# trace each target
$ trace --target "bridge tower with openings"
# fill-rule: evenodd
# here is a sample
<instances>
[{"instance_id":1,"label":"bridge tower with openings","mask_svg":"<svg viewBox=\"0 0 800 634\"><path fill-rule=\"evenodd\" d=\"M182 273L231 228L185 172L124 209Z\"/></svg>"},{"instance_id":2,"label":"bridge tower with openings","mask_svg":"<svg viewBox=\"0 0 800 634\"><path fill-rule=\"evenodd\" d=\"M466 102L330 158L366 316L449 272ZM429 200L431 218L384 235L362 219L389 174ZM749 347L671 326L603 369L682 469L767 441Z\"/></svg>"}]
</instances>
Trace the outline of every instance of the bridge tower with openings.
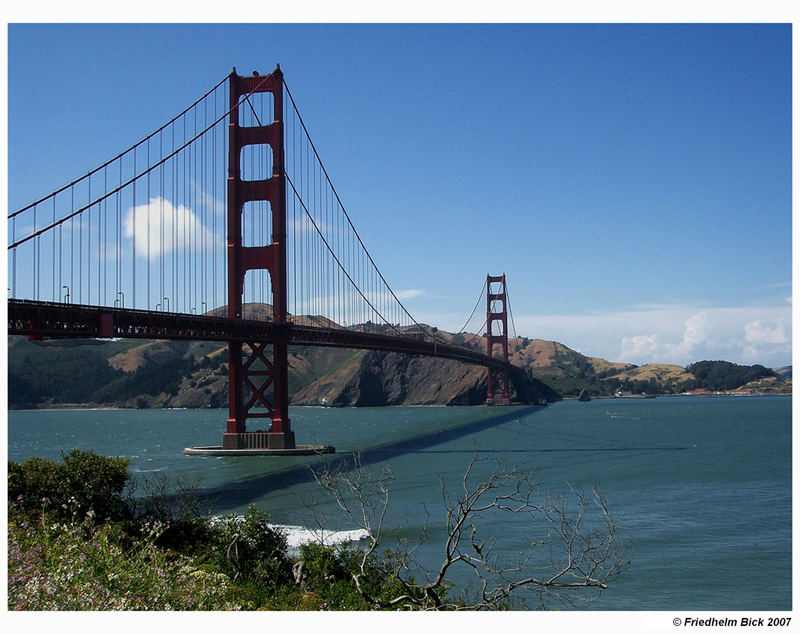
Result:
<instances>
[{"instance_id":1,"label":"bridge tower with openings","mask_svg":"<svg viewBox=\"0 0 800 634\"><path fill-rule=\"evenodd\" d=\"M494 345L499 344L502 350L502 360L508 364L507 302L505 273L499 276L487 275L487 311L486 324L487 356L492 357L494 352ZM487 405L501 404L506 405L510 403L509 392L509 377L507 369L499 370L487 367ZM499 379L502 389L502 395L495 397L495 379Z\"/></svg>"},{"instance_id":2,"label":"bridge tower with openings","mask_svg":"<svg viewBox=\"0 0 800 634\"><path fill-rule=\"evenodd\" d=\"M283 76L279 66L270 75L239 76L234 69L230 76L229 154L227 193L228 318L244 319L243 300L245 274L251 270L268 270L272 289L272 320L275 326L275 337L271 343L255 341L228 341L229 372L229 414L226 431L223 435L223 449L294 449L295 441L288 414L288 343L290 326L287 308L286 184L284 166ZM270 244L247 246L243 244L243 215L245 203L268 201L272 232ZM242 151L249 146L268 145L272 156L272 174L267 178L242 179ZM259 93L272 93L273 119L267 123L257 120L257 125L240 126L240 109L251 108L250 98ZM247 431L247 420L260 418L269 424L269 430Z\"/></svg>"}]
</instances>

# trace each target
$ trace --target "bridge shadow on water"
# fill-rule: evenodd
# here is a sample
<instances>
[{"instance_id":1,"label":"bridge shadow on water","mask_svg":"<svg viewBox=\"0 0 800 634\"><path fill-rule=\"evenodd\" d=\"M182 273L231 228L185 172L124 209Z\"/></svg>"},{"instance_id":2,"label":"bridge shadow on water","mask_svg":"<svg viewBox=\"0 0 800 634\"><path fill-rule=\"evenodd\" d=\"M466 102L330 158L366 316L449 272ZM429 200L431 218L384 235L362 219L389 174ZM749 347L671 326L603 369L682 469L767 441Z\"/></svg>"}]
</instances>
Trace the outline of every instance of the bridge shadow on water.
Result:
<instances>
[{"instance_id":1,"label":"bridge shadow on water","mask_svg":"<svg viewBox=\"0 0 800 634\"><path fill-rule=\"evenodd\" d=\"M481 432L528 415L544 408L540 406L530 406L499 414L493 415L450 428L422 434L394 442L353 451L345 451L309 459L301 465L295 464L285 468L251 476L222 485L196 489L195 494L202 507L211 506L219 513L248 504L260 492L276 491L290 486L314 481L314 471L331 470L348 470L354 467L355 454L359 455L362 466L368 466L406 454L425 451L429 448L471 434ZM213 460L240 461L283 460L274 457L218 457Z\"/></svg>"},{"instance_id":2,"label":"bridge shadow on water","mask_svg":"<svg viewBox=\"0 0 800 634\"><path fill-rule=\"evenodd\" d=\"M466 449L431 449L434 447L470 434L481 432L514 421L544 408L540 406L529 406L508 412L492 415L460 425L357 451L346 451L310 459L305 462L211 487L199 488L194 492L201 507L213 508L216 513L224 513L247 504L260 494L283 489L298 484L314 482L314 471L331 470L349 470L354 467L356 453L363 467L386 461L409 453L444 454L462 453L472 455L480 448ZM582 452L679 451L687 447L577 447L573 448L504 448L497 453L517 453ZM274 457L218 457L213 460L236 461L282 460Z\"/></svg>"}]
</instances>

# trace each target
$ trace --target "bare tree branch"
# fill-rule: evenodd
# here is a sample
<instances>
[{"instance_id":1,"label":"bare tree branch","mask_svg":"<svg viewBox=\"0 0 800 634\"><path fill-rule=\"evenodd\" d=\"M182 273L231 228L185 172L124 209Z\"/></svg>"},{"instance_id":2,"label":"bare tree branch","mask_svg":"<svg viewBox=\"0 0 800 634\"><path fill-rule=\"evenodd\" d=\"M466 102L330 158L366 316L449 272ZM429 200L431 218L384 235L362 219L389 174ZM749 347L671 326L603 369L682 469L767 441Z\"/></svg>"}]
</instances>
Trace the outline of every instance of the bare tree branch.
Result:
<instances>
[{"instance_id":1,"label":"bare tree branch","mask_svg":"<svg viewBox=\"0 0 800 634\"><path fill-rule=\"evenodd\" d=\"M439 568L423 580L416 580L410 572L422 569L414 554L427 537L427 528L422 532L419 543L411 549L400 545L378 558L389 500L389 484L394 478L388 466L376 476L363 467L359 456L355 455L352 470L340 467L332 471L315 472L316 479L350 520L369 534L369 542L361 555L357 572L351 575L360 595L375 608L410 607L429 610L452 609L494 609L513 601L526 601L518 594L524 590L533 591L543 606L548 598L571 601L563 592L580 593L582 600L593 601L626 566L619 549L616 520L599 488L595 487L588 496L580 487L568 485L569 500L557 493L541 496L533 471L522 469L476 452L466 468L457 495L448 489L444 479L440 477L441 497L446 510L443 555ZM542 526L543 537L531 540L529 548L511 562L504 561L497 537L481 538L480 522L502 515L516 515L532 531ZM450 600L446 595L448 587L446 578L456 565L474 574L480 588L478 595L471 599ZM369 593L364 583L370 565L378 565L381 573L403 590L390 599L378 599ZM537 561L539 553L545 553L547 562ZM491 467L488 475L478 476L487 466Z\"/></svg>"}]
</instances>

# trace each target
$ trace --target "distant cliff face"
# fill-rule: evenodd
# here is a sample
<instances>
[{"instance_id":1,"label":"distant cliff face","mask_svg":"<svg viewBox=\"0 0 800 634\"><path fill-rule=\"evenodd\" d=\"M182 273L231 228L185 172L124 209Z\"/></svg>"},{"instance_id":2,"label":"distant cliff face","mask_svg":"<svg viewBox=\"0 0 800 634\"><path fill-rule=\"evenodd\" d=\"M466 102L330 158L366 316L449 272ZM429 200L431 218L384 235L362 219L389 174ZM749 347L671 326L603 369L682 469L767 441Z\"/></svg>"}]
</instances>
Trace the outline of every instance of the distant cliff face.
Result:
<instances>
[{"instance_id":1,"label":"distant cliff face","mask_svg":"<svg viewBox=\"0 0 800 634\"><path fill-rule=\"evenodd\" d=\"M299 391L292 399L294 405L319 405L325 403L332 406L429 405L478 405L486 401L487 373L485 368L448 360L384 352L370 351L360 356L357 363L353 363ZM552 400L559 397L537 381L519 377L510 385L511 399L523 402L537 402L542 398Z\"/></svg>"},{"instance_id":2,"label":"distant cliff face","mask_svg":"<svg viewBox=\"0 0 800 634\"><path fill-rule=\"evenodd\" d=\"M359 356L358 363L353 363L299 391L291 401L297 405L319 405L324 401L334 406L425 405L441 404L448 405L461 404L468 405L481 403L485 400L486 378L484 368L441 359L417 357L395 353L371 351Z\"/></svg>"}]
</instances>

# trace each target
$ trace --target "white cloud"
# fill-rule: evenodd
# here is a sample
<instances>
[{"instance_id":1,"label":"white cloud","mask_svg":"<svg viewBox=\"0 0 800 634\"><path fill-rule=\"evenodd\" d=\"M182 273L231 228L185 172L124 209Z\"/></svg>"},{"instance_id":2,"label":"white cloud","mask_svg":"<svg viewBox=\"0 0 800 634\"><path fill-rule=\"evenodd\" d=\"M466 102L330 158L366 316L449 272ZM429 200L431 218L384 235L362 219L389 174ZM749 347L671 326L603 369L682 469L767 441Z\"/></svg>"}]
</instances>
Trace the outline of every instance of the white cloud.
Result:
<instances>
[{"instance_id":1,"label":"white cloud","mask_svg":"<svg viewBox=\"0 0 800 634\"><path fill-rule=\"evenodd\" d=\"M312 220L308 215L303 212L296 218L287 218L288 230L298 235L321 233L327 237L335 232L334 227L317 219Z\"/></svg>"},{"instance_id":2,"label":"white cloud","mask_svg":"<svg viewBox=\"0 0 800 634\"><path fill-rule=\"evenodd\" d=\"M154 257L174 251L183 250L193 251L213 248L219 240L210 230L206 228L192 210L182 205L175 207L169 200L159 197L153 198L146 204L130 208L127 213L124 222L125 237L135 239L136 255L143 257Z\"/></svg>"},{"instance_id":3,"label":"white cloud","mask_svg":"<svg viewBox=\"0 0 800 634\"><path fill-rule=\"evenodd\" d=\"M702 346L708 347L712 343L709 336L710 325L707 311L702 311L689 317L684 323L683 337L677 342L662 342L658 334L640 335L622 338L620 355L622 359L644 358L657 359L664 361L692 358L693 354Z\"/></svg>"},{"instance_id":4,"label":"white cloud","mask_svg":"<svg viewBox=\"0 0 800 634\"><path fill-rule=\"evenodd\" d=\"M425 291L420 289L408 289L395 292L396 297L400 300L404 300L413 298L421 296L425 294Z\"/></svg>"},{"instance_id":5,"label":"white cloud","mask_svg":"<svg viewBox=\"0 0 800 634\"><path fill-rule=\"evenodd\" d=\"M760 320L755 320L744 325L745 340L750 343L771 344L781 344L790 343L791 339L790 335L786 332L784 320L780 319L778 323L765 323Z\"/></svg>"},{"instance_id":6,"label":"white cloud","mask_svg":"<svg viewBox=\"0 0 800 634\"><path fill-rule=\"evenodd\" d=\"M663 344L660 343L658 335L653 334L649 335L640 335L629 337L623 337L622 344L622 357L627 358L645 358L652 357Z\"/></svg>"},{"instance_id":7,"label":"white cloud","mask_svg":"<svg viewBox=\"0 0 800 634\"><path fill-rule=\"evenodd\" d=\"M654 362L675 363L681 365L704 359L723 359L739 363L761 363L768 366L787 365L791 363L791 305L724 307L701 307L693 305L666 304L634 307L625 311L576 315L529 315L515 316L516 330L526 336L558 341L589 356L639 364Z\"/></svg>"}]
</instances>

